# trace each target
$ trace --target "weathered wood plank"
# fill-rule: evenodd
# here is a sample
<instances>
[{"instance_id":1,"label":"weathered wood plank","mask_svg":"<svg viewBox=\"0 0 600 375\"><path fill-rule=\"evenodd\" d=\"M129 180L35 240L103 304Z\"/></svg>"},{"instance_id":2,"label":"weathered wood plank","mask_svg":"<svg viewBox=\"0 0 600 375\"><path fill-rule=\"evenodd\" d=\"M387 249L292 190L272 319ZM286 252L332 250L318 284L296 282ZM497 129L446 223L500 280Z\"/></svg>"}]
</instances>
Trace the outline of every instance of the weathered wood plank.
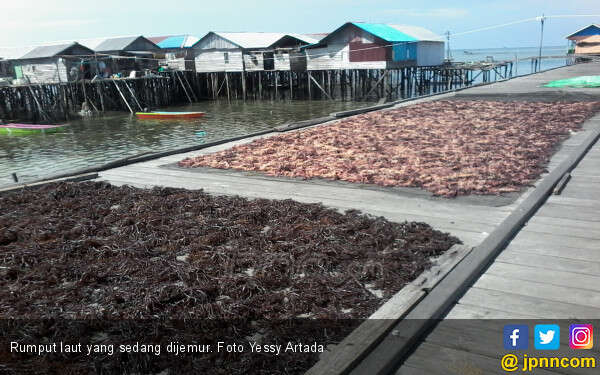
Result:
<instances>
[{"instance_id":1,"label":"weathered wood plank","mask_svg":"<svg viewBox=\"0 0 600 375\"><path fill-rule=\"evenodd\" d=\"M545 216L535 215L528 223L527 225L540 225L557 226L566 227L574 229L581 228L591 228L590 232L600 232L600 223L597 221L593 221L581 220L565 218L558 218Z\"/></svg>"},{"instance_id":2,"label":"weathered wood plank","mask_svg":"<svg viewBox=\"0 0 600 375\"><path fill-rule=\"evenodd\" d=\"M116 170L112 173L100 173L104 180L134 181L140 183L197 189L202 188L209 192L246 195L254 191L270 197L295 197L302 196L315 198L312 201L325 201L338 202L344 206L352 205L358 208L365 206L383 211L391 210L425 218L435 218L452 219L447 222L466 231L470 229L480 232L489 230L499 223L507 214L503 209L499 209L481 206L450 204L444 204L436 200L418 199L378 190L365 190L338 186L313 184L301 181L275 181L251 179L240 177L227 178L216 175L205 176L201 174L182 175L173 170L164 175L157 175L139 172L131 173ZM466 224L461 228L460 223ZM481 228L476 227L482 224Z\"/></svg>"},{"instance_id":3,"label":"weathered wood plank","mask_svg":"<svg viewBox=\"0 0 600 375\"><path fill-rule=\"evenodd\" d=\"M577 206L558 206L550 204L545 204L536 214L536 216L543 217L562 218L569 219L586 221L591 222L596 222L600 221L600 210L595 208L589 208Z\"/></svg>"},{"instance_id":4,"label":"weathered wood plank","mask_svg":"<svg viewBox=\"0 0 600 375\"><path fill-rule=\"evenodd\" d=\"M567 185L561 194L562 196L577 198L594 200L598 197L599 191L598 187L589 188L583 189L585 188L572 188Z\"/></svg>"},{"instance_id":5,"label":"weathered wood plank","mask_svg":"<svg viewBox=\"0 0 600 375\"><path fill-rule=\"evenodd\" d=\"M445 318L446 319L486 319L490 320L495 319L533 319L537 317L533 315L521 314L513 312L509 312L478 306L470 305L461 303L455 305Z\"/></svg>"},{"instance_id":6,"label":"weathered wood plank","mask_svg":"<svg viewBox=\"0 0 600 375\"><path fill-rule=\"evenodd\" d=\"M560 235L555 235L544 233L538 233L522 231L515 237L511 243L516 245L537 246L542 246L545 244L554 244L563 246L590 249L596 249L600 248L600 240L588 239L576 237L571 237Z\"/></svg>"},{"instance_id":7,"label":"weathered wood plank","mask_svg":"<svg viewBox=\"0 0 600 375\"><path fill-rule=\"evenodd\" d=\"M523 229L522 232L545 233L559 235L570 238L574 237L586 239L600 240L600 223L589 221L581 221L579 226L560 225L560 221L553 224L542 223L530 220Z\"/></svg>"},{"instance_id":8,"label":"weathered wood plank","mask_svg":"<svg viewBox=\"0 0 600 375\"><path fill-rule=\"evenodd\" d=\"M585 261L600 262L600 249L585 249L568 247L552 244L548 244L536 246L530 246L511 244L503 251L506 252L517 251L522 253L526 253L557 257Z\"/></svg>"},{"instance_id":9,"label":"weathered wood plank","mask_svg":"<svg viewBox=\"0 0 600 375\"><path fill-rule=\"evenodd\" d=\"M576 260L560 257L545 255L534 254L525 252L521 252L514 250L510 250L502 253L496 260L499 262L524 265L528 265L532 267L540 268L548 270L570 272L591 275L600 275L600 263L587 260ZM546 280L543 277L540 281ZM554 272L548 272L548 274L552 274Z\"/></svg>"},{"instance_id":10,"label":"weathered wood plank","mask_svg":"<svg viewBox=\"0 0 600 375\"><path fill-rule=\"evenodd\" d=\"M600 201L596 199L588 200L590 199L580 199L562 196L550 196L544 207L561 208L565 207L563 206L570 207L595 208L600 208Z\"/></svg>"},{"instance_id":11,"label":"weathered wood plank","mask_svg":"<svg viewBox=\"0 0 600 375\"><path fill-rule=\"evenodd\" d=\"M477 306L506 312L509 314L515 314L515 318L522 315L534 316L541 319L595 319L599 316L599 312L597 308L569 303L560 301L556 301L522 295L513 293L514 291L508 292L489 289L481 289L477 287L473 287L462 297L459 303L471 306Z\"/></svg>"},{"instance_id":12,"label":"weathered wood plank","mask_svg":"<svg viewBox=\"0 0 600 375\"><path fill-rule=\"evenodd\" d=\"M600 277L595 275L557 270L551 268L538 267L537 265L526 265L519 263L505 262L498 260L489 268L486 274L519 280L538 282L542 280L547 284L600 292ZM552 272L547 272L550 268ZM553 277L548 277L549 273Z\"/></svg>"},{"instance_id":13,"label":"weathered wood plank","mask_svg":"<svg viewBox=\"0 0 600 375\"><path fill-rule=\"evenodd\" d=\"M485 274L475 283L474 288L485 289L517 294L528 297L540 298L546 300L567 303L595 308L597 316L600 316L600 292L593 291L547 284L544 279L535 282L520 280L513 280L508 278L487 274ZM550 271L547 277L551 277Z\"/></svg>"}]
</instances>

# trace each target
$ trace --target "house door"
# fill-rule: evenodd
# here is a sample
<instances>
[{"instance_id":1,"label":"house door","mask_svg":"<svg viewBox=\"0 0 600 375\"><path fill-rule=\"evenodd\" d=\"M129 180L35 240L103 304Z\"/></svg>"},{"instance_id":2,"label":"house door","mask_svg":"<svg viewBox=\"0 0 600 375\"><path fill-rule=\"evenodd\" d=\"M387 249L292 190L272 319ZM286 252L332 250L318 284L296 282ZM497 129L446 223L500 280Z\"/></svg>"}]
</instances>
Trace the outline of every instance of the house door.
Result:
<instances>
[{"instance_id":1,"label":"house door","mask_svg":"<svg viewBox=\"0 0 600 375\"><path fill-rule=\"evenodd\" d=\"M272 52L265 52L263 54L264 70L273 70L275 69L274 64L274 53Z\"/></svg>"}]
</instances>

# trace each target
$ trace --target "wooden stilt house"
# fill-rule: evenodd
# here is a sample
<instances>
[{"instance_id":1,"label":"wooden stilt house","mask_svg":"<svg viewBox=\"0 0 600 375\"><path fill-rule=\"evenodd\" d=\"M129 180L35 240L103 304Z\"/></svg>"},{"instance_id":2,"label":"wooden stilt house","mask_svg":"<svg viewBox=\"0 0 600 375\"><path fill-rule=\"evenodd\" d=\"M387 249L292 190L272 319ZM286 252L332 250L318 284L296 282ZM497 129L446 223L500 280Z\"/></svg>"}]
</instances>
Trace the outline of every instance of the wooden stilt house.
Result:
<instances>
[{"instance_id":1,"label":"wooden stilt house","mask_svg":"<svg viewBox=\"0 0 600 375\"><path fill-rule=\"evenodd\" d=\"M98 67L101 76L107 77L113 74L120 73L125 76L129 75L131 71L142 71L145 69L156 70L158 67L158 62L154 58L154 53L160 51L159 47L151 41L142 36L126 36L122 37L118 37L100 38L81 40L80 43L95 51L97 55Z\"/></svg>"},{"instance_id":2,"label":"wooden stilt house","mask_svg":"<svg viewBox=\"0 0 600 375\"><path fill-rule=\"evenodd\" d=\"M195 54L195 64L197 72L231 72L254 71L266 71L275 69L274 54L270 46L285 35L281 33L237 32L210 32L200 39L193 47Z\"/></svg>"},{"instance_id":3,"label":"wooden stilt house","mask_svg":"<svg viewBox=\"0 0 600 375\"><path fill-rule=\"evenodd\" d=\"M176 35L172 36L152 37L148 39L154 42L161 50L154 54L155 57L164 60L164 64L168 66L168 69L182 71L195 71L195 54L192 46L199 41L199 38L191 35Z\"/></svg>"},{"instance_id":4,"label":"wooden stilt house","mask_svg":"<svg viewBox=\"0 0 600 375\"><path fill-rule=\"evenodd\" d=\"M307 70L345 69L385 69L398 68L406 66L430 66L443 64L444 52L444 43L442 38L427 30L419 27L368 23L348 22L331 33L317 43L304 47L307 57Z\"/></svg>"},{"instance_id":5,"label":"wooden stilt house","mask_svg":"<svg viewBox=\"0 0 600 375\"><path fill-rule=\"evenodd\" d=\"M93 73L86 61L93 57L94 51L86 47L75 42L70 43L60 43L48 44L30 47L20 47L13 49L4 49L0 50L0 57L4 57L4 66L5 74L10 73L15 80L15 84L46 83L56 83L74 81L85 78L91 78Z\"/></svg>"},{"instance_id":6,"label":"wooden stilt house","mask_svg":"<svg viewBox=\"0 0 600 375\"><path fill-rule=\"evenodd\" d=\"M286 34L271 45L270 47L273 51L274 55L274 69L278 71L306 71L306 55L300 47L318 43L318 41L328 34Z\"/></svg>"}]
</instances>

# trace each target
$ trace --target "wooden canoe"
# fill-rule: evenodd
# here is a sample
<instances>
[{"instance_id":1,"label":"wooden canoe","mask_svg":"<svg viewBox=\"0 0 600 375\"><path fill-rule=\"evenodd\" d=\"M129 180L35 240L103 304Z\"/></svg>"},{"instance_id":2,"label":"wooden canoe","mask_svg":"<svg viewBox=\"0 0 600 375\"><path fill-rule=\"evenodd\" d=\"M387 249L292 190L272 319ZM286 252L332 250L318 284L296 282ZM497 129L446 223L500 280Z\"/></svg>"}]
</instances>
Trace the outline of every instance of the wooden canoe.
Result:
<instances>
[{"instance_id":1,"label":"wooden canoe","mask_svg":"<svg viewBox=\"0 0 600 375\"><path fill-rule=\"evenodd\" d=\"M64 128L67 125L49 125L27 124L5 124L0 126L0 133L7 134L18 134L41 133L49 133L58 131Z\"/></svg>"},{"instance_id":2,"label":"wooden canoe","mask_svg":"<svg viewBox=\"0 0 600 375\"><path fill-rule=\"evenodd\" d=\"M198 118L204 116L205 112L136 112L136 116L141 119L179 119Z\"/></svg>"}]
</instances>

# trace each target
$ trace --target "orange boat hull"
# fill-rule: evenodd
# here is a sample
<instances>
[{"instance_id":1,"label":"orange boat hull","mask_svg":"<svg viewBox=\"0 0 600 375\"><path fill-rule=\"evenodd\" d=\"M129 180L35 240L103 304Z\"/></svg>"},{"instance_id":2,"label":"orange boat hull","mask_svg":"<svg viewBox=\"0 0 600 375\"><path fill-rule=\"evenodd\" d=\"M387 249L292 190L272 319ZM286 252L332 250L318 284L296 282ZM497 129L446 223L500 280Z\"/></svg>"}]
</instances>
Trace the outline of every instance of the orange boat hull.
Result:
<instances>
[{"instance_id":1,"label":"orange boat hull","mask_svg":"<svg viewBox=\"0 0 600 375\"><path fill-rule=\"evenodd\" d=\"M135 115L141 119L182 119L199 118L204 116L206 114L203 112L151 112L145 113L139 112Z\"/></svg>"}]
</instances>

